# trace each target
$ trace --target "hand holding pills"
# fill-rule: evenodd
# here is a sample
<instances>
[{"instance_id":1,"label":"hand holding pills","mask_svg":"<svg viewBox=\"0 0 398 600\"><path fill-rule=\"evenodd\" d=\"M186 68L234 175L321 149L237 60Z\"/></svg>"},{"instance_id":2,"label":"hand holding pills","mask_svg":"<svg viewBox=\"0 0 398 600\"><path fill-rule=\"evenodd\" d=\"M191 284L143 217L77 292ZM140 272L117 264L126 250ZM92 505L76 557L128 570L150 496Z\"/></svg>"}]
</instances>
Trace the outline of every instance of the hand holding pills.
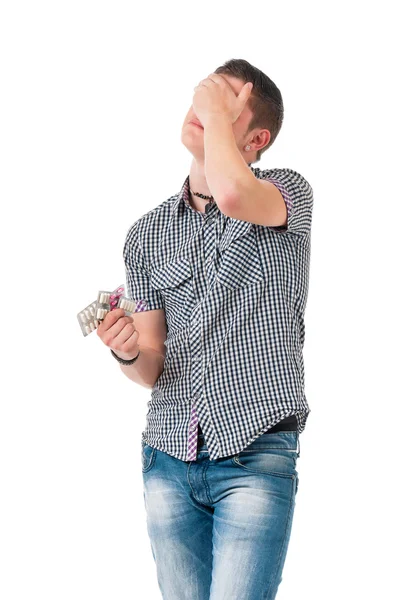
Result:
<instances>
[{"instance_id":1,"label":"hand holding pills","mask_svg":"<svg viewBox=\"0 0 398 600\"><path fill-rule=\"evenodd\" d=\"M83 335L86 336L99 327L100 323L105 320L107 314L117 309L123 309L123 314L129 316L135 312L145 311L147 306L145 300L134 301L124 296L124 287L122 284L112 292L104 291L99 291L97 295L97 300L93 302L77 314L78 319Z\"/></svg>"},{"instance_id":2,"label":"hand holding pills","mask_svg":"<svg viewBox=\"0 0 398 600\"><path fill-rule=\"evenodd\" d=\"M132 316L125 315L125 310L121 308L116 308L115 310L108 312L103 320L99 325L97 329L97 333L101 340L121 358L129 360L137 356L139 349L138 338L139 340L139 332L135 329L134 320Z\"/></svg>"},{"instance_id":3,"label":"hand holding pills","mask_svg":"<svg viewBox=\"0 0 398 600\"><path fill-rule=\"evenodd\" d=\"M112 292L107 292L99 291L97 297L97 301L93 302L80 312L79 312L77 316L83 335L87 336L98 327L99 323L105 316L107 312L113 310L118 307L118 304L124 292L124 286L122 285Z\"/></svg>"}]
</instances>

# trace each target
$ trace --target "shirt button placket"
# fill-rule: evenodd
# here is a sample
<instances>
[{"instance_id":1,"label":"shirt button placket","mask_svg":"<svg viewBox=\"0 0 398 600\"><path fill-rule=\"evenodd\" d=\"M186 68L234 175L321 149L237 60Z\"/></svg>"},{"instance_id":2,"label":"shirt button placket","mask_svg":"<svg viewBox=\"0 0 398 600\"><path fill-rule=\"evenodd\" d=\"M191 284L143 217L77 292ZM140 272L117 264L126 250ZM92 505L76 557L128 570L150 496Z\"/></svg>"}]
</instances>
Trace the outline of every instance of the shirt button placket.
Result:
<instances>
[{"instance_id":1,"label":"shirt button placket","mask_svg":"<svg viewBox=\"0 0 398 600\"><path fill-rule=\"evenodd\" d=\"M197 427L198 419L194 403L192 406L190 424L189 428L188 441L188 460L195 460L197 455Z\"/></svg>"},{"instance_id":2,"label":"shirt button placket","mask_svg":"<svg viewBox=\"0 0 398 600\"><path fill-rule=\"evenodd\" d=\"M216 230L216 222L213 214L206 222L206 227L204 230L204 234L207 239L205 243L205 248L208 248L210 252L205 258L205 263L204 267L208 286L209 289L212 285L213 281L215 277L214 258L214 254L216 245L216 239L217 235Z\"/></svg>"},{"instance_id":3,"label":"shirt button placket","mask_svg":"<svg viewBox=\"0 0 398 600\"><path fill-rule=\"evenodd\" d=\"M196 460L197 454L198 428L198 416L196 410L196 402L200 397L202 393L202 371L203 347L202 332L201 313L197 312L191 322L189 343L191 352L191 381L192 407L189 425L188 438L188 448L187 450L188 460ZM205 261L203 267L209 286L214 278L214 266L213 262L214 256L216 231L214 214L204 223L204 234L207 238L204 245L206 249L210 249L210 254L204 257Z\"/></svg>"},{"instance_id":4,"label":"shirt button placket","mask_svg":"<svg viewBox=\"0 0 398 600\"><path fill-rule=\"evenodd\" d=\"M197 429L198 421L198 417L196 409L196 402L200 397L202 390L202 375L201 371L202 365L201 354L202 350L201 329L201 323L200 316L197 316L193 319L190 331L190 347L193 354L191 360L191 379L192 405L188 436L188 460L196 460L197 454L197 439L198 433Z\"/></svg>"}]
</instances>

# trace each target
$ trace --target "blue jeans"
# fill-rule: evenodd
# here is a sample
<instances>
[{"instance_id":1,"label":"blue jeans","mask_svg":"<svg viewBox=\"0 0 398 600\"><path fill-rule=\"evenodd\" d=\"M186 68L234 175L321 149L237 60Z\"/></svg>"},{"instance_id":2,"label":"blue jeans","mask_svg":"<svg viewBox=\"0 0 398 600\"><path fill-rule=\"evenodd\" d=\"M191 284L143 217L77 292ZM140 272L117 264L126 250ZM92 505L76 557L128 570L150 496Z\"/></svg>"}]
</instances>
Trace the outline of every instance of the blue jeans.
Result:
<instances>
[{"instance_id":1,"label":"blue jeans","mask_svg":"<svg viewBox=\"0 0 398 600\"><path fill-rule=\"evenodd\" d=\"M296 464L300 449L297 431L280 431L261 435L239 454L214 460L209 459L207 448L202 434L199 439L199 453L196 461L185 462L155 448L142 441L142 468L147 527L157 571L158 584L164 600L274 600L280 583L290 537L298 483Z\"/></svg>"}]
</instances>

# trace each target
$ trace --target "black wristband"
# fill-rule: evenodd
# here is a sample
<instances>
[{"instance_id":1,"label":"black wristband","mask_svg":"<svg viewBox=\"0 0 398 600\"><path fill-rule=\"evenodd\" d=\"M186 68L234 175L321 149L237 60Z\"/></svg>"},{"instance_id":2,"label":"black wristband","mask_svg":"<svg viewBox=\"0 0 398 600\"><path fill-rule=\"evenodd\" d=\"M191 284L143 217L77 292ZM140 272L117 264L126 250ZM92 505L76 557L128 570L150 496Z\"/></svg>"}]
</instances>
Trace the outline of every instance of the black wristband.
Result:
<instances>
[{"instance_id":1,"label":"black wristband","mask_svg":"<svg viewBox=\"0 0 398 600\"><path fill-rule=\"evenodd\" d=\"M123 359L120 357L111 349L111 352L118 362L124 365L132 365L138 358L140 354L140 350L137 355L137 356L132 359L127 360Z\"/></svg>"}]
</instances>

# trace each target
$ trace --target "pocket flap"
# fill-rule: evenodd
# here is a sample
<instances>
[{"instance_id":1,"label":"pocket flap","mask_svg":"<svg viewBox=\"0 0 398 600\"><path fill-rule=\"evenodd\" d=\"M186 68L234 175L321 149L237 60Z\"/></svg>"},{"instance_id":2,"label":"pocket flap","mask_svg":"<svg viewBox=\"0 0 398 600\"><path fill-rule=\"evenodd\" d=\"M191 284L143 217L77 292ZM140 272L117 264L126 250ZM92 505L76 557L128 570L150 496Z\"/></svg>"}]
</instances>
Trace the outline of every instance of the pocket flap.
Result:
<instances>
[{"instance_id":1,"label":"pocket flap","mask_svg":"<svg viewBox=\"0 0 398 600\"><path fill-rule=\"evenodd\" d=\"M168 263L160 267L156 267L152 268L150 273L152 286L156 289L175 287L188 278L191 277L191 267L189 258L182 258Z\"/></svg>"},{"instance_id":2,"label":"pocket flap","mask_svg":"<svg viewBox=\"0 0 398 600\"><path fill-rule=\"evenodd\" d=\"M219 244L219 248L222 252L227 249L233 241L249 233L252 229L252 223L250 222L233 219L230 219L227 223L222 237Z\"/></svg>"}]
</instances>

